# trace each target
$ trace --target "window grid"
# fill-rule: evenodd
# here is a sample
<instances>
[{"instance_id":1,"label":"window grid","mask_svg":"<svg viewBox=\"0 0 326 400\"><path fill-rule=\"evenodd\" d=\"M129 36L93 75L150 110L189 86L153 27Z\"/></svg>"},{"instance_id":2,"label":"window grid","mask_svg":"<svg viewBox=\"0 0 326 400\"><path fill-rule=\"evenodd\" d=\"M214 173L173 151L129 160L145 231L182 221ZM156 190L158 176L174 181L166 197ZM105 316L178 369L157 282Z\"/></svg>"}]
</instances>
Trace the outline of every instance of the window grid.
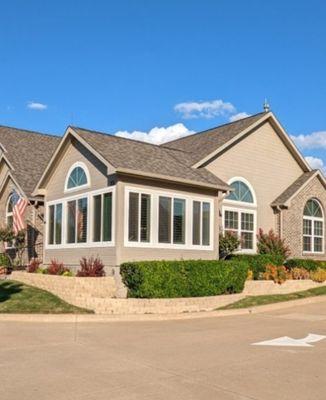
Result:
<instances>
[{"instance_id":1,"label":"window grid","mask_svg":"<svg viewBox=\"0 0 326 400\"><path fill-rule=\"evenodd\" d=\"M224 232L234 233L240 240L239 250L247 250L251 251L254 250L254 241L255 219L255 213L241 210L232 210L224 209Z\"/></svg>"}]
</instances>

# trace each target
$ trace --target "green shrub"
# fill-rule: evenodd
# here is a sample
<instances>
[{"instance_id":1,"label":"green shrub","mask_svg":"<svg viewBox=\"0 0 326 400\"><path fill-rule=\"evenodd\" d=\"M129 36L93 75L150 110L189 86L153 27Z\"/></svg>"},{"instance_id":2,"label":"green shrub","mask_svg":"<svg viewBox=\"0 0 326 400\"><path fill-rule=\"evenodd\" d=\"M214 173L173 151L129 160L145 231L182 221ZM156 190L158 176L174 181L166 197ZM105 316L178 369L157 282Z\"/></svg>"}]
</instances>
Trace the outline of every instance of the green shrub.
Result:
<instances>
[{"instance_id":1,"label":"green shrub","mask_svg":"<svg viewBox=\"0 0 326 400\"><path fill-rule=\"evenodd\" d=\"M131 262L122 264L120 270L123 281L128 289L128 297L149 298L165 298L188 297L210 296L231 293L238 293L242 291L246 280L248 268L247 264L238 260L232 261L210 260L188 260L186 261L155 261Z\"/></svg>"},{"instance_id":2,"label":"green shrub","mask_svg":"<svg viewBox=\"0 0 326 400\"><path fill-rule=\"evenodd\" d=\"M11 265L9 257L5 254L4 253L0 253L0 266L3 267L7 267L7 269Z\"/></svg>"},{"instance_id":3,"label":"green shrub","mask_svg":"<svg viewBox=\"0 0 326 400\"><path fill-rule=\"evenodd\" d=\"M274 265L279 266L283 265L284 261L284 257L280 255L266 254L254 254L252 255L241 254L237 255L233 255L230 260L234 260L246 262L249 268L252 272L253 278L254 280L261 279L266 270L266 266L270 264Z\"/></svg>"},{"instance_id":4,"label":"green shrub","mask_svg":"<svg viewBox=\"0 0 326 400\"><path fill-rule=\"evenodd\" d=\"M285 264L288 269L299 268L303 268L309 271L315 271L320 265L318 264L323 263L314 260L308 259L298 259L292 258L294 259L288 259Z\"/></svg>"},{"instance_id":5,"label":"green shrub","mask_svg":"<svg viewBox=\"0 0 326 400\"><path fill-rule=\"evenodd\" d=\"M223 235L222 232L219 236L219 257L220 259L224 259L234 253L238 248L240 244L240 242L236 234L235 234L231 232L225 232Z\"/></svg>"}]
</instances>

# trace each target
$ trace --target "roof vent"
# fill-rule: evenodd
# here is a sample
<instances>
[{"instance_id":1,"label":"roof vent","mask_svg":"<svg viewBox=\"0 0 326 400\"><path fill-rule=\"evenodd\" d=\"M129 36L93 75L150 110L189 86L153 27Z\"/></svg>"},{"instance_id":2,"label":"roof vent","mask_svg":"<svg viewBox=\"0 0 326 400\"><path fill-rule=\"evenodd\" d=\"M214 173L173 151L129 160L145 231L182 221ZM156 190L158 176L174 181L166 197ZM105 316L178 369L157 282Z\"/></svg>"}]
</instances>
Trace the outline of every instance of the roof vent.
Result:
<instances>
[{"instance_id":1,"label":"roof vent","mask_svg":"<svg viewBox=\"0 0 326 400\"><path fill-rule=\"evenodd\" d=\"M269 102L268 104L266 97L263 105L264 112L266 112L266 113L270 111L270 107Z\"/></svg>"}]
</instances>

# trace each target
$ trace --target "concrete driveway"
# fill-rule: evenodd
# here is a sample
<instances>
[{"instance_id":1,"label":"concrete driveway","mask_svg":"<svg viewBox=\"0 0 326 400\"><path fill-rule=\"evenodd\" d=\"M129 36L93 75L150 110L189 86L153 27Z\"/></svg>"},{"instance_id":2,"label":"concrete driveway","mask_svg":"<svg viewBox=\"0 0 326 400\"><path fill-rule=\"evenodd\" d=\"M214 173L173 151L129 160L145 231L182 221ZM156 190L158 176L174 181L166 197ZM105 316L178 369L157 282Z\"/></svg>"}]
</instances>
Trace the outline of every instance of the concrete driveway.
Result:
<instances>
[{"instance_id":1,"label":"concrete driveway","mask_svg":"<svg viewBox=\"0 0 326 400\"><path fill-rule=\"evenodd\" d=\"M283 336L301 338L310 333L326 335L326 302L262 314L177 321L89 323L77 324L0 322L0 400L52 399L56 400L83 399L87 400L144 399L192 399L243 400L247 399L272 400L292 399L301 400L324 400L326 395L326 340L315 343L313 347L286 347L252 346L252 343Z\"/></svg>"}]
</instances>

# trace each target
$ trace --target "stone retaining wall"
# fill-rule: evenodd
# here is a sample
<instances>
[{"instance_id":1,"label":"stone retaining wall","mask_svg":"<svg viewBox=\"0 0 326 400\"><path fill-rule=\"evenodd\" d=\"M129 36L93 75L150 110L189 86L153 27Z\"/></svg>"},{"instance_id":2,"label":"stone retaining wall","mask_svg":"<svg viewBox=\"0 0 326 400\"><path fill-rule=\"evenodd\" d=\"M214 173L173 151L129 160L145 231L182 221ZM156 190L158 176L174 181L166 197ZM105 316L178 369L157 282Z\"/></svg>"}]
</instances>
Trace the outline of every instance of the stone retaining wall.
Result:
<instances>
[{"instance_id":1,"label":"stone retaining wall","mask_svg":"<svg viewBox=\"0 0 326 400\"><path fill-rule=\"evenodd\" d=\"M65 277L49 275L36 274L14 271L11 276L12 279L46 290L55 294L71 304L81 307L93 310L98 314L165 314L206 311L211 311L237 301L247 296L252 295L286 294L288 293L305 290L326 285L326 282L322 284L314 282L310 280L292 280L287 281L281 285L276 284L272 281L247 281L243 292L238 294L189 298L161 299L126 299L116 298L118 290L114 277L93 278Z\"/></svg>"}]
</instances>

